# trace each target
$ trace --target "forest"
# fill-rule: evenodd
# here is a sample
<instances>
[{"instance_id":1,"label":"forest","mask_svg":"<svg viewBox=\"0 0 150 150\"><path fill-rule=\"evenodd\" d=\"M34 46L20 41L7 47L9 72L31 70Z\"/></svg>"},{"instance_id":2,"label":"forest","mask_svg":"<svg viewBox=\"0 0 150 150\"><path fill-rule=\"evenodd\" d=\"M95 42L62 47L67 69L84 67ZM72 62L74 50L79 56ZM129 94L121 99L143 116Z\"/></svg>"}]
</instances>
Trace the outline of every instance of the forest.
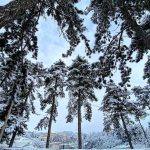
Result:
<instances>
[{"instance_id":1,"label":"forest","mask_svg":"<svg viewBox=\"0 0 150 150\"><path fill-rule=\"evenodd\" d=\"M45 111L46 115L41 119L35 128L37 130L46 129L47 135L45 147L49 149L52 130L52 124L57 121L59 101L68 95L67 108L68 113L64 122L68 123L72 123L76 117L77 121L77 134L78 150L83 148L83 141L82 124L83 120L91 121L93 109L92 104L101 100L101 106L99 106L99 111L103 112L103 131L107 134L113 133L117 138L128 142L129 148L134 149L134 140L142 134L146 147L150 147L150 132L146 130L142 123L142 118L149 118L150 108L150 4L149 0L88 0L85 10L80 7L80 3L86 0L9 0L2 6L0 2L0 144L6 143L8 147L12 147L17 136L23 136L28 128L28 122L32 114L36 114L36 110L35 103L39 102L41 111ZM39 37L37 34L40 21L41 18L49 18L54 20L61 35L67 42L69 47L63 50L62 57L48 67L37 61L40 55L39 51ZM145 62L144 67L138 72L142 72L143 76L140 80L137 87L131 81L131 77L133 69L132 63L138 68L139 63L144 60ZM79 50L84 52L85 56L78 55L72 60L70 66L63 61L63 58L68 59L75 53L77 48L82 43L85 47ZM94 41L87 36L88 28L84 22L88 18L96 28L94 35ZM104 97L96 97L95 90L100 91L105 90ZM120 81L113 80L117 72L119 75ZM98 58L91 62L90 60L92 56L98 56ZM89 136L87 140L89 144L92 141ZM139 83L145 81L144 87ZM53 54L53 49L48 52ZM133 138L133 134L138 135ZM88 145L88 148L94 148ZM140 131L141 134L136 134Z\"/></svg>"}]
</instances>

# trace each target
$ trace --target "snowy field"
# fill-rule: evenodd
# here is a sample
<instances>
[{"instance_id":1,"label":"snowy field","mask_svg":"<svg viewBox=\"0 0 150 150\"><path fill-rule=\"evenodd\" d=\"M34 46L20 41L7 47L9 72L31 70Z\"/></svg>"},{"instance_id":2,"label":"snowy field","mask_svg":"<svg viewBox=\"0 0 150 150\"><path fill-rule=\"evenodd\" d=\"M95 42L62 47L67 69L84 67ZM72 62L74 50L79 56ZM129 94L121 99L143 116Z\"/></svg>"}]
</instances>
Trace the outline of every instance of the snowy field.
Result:
<instances>
[{"instance_id":1,"label":"snowy field","mask_svg":"<svg viewBox=\"0 0 150 150\"><path fill-rule=\"evenodd\" d=\"M4 145L0 145L0 150L47 150L46 148L36 148L35 143L33 142L39 143L33 139L23 138L21 138L21 139L14 143L14 148L6 148L9 146L2 144ZM130 149L127 143L126 144L122 144L117 146L113 148L110 149L115 150L119 150L120 148L120 150L124 149L126 150L130 150ZM134 150L150 150L150 148L145 148L145 145L136 144L135 146L134 144ZM45 147L45 143L42 143L44 146ZM105 149L102 150L108 150L109 148ZM53 148L49 148L49 150L51 149Z\"/></svg>"},{"instance_id":2,"label":"snowy field","mask_svg":"<svg viewBox=\"0 0 150 150\"><path fill-rule=\"evenodd\" d=\"M49 150L45 148L34 148L30 147L22 148L4 148L0 147L0 150ZM123 150L121 149L128 150L132 150L128 148L127 145L121 145L119 146L118 146L114 148L111 149L114 150L120 150L118 149ZM145 148L141 145L135 145L134 148L134 150L150 150L150 148ZM105 150L110 150L108 149L102 149ZM51 150L51 148L48 149Z\"/></svg>"},{"instance_id":3,"label":"snowy field","mask_svg":"<svg viewBox=\"0 0 150 150\"><path fill-rule=\"evenodd\" d=\"M44 149L32 148L34 149L30 148L32 149L28 148L4 148L0 149L1 150L47 150L49 149L45 149L44 147ZM136 148L138 149L133 149L136 150L150 150L150 148ZM120 149L121 150L125 148L116 148L112 150L119 150ZM127 148L126 148L125 150L132 150ZM107 149L102 149L105 150L109 150Z\"/></svg>"}]
</instances>

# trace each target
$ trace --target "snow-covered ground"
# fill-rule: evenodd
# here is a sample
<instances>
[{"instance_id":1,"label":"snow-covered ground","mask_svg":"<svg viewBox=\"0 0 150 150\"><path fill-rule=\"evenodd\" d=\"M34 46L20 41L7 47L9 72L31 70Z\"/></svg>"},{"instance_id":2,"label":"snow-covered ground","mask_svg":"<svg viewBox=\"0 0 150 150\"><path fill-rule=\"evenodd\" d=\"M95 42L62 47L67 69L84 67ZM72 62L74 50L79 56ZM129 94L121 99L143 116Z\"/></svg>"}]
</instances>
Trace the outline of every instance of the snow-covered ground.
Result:
<instances>
[{"instance_id":1,"label":"snow-covered ground","mask_svg":"<svg viewBox=\"0 0 150 150\"><path fill-rule=\"evenodd\" d=\"M23 137L15 141L13 147L15 148L10 148L15 150L16 149L20 150L21 149L26 149L24 150L28 149L28 150L36 148L37 146L43 144L43 145L46 143L43 143L40 141L33 139L35 138L30 139L30 138ZM5 149L11 149L6 147L9 147L5 144L4 144L0 146L0 150L3 149L7 150Z\"/></svg>"},{"instance_id":2,"label":"snow-covered ground","mask_svg":"<svg viewBox=\"0 0 150 150\"><path fill-rule=\"evenodd\" d=\"M20 139L20 143L14 145L14 148L7 148L6 145L0 146L0 150L48 150L44 148L35 148L33 145L35 144L31 142L33 141L29 139L28 140L23 138L21 141ZM123 149L128 150L132 150L127 146L129 145L124 144L117 146L111 149L116 150L120 150L118 149L122 150ZM150 150L150 148L145 148L145 146L141 145L137 145L139 144L135 145L134 146L134 150ZM105 150L109 150L107 149L102 149ZM50 148L49 149L53 149L51 148Z\"/></svg>"},{"instance_id":3,"label":"snow-covered ground","mask_svg":"<svg viewBox=\"0 0 150 150\"><path fill-rule=\"evenodd\" d=\"M7 146L6 144L0 145L0 150L48 150L46 149L45 148L45 141L41 141L38 134L38 136L33 135L35 136L31 135L33 134L29 135L31 134L26 134L26 136L22 137L17 137L15 141L13 147L15 148L8 148L8 144ZM121 149L119 150L125 149L125 150L129 149L129 147L128 143L124 143L124 144L117 143L117 146L113 147L112 142L115 142L110 138L111 139L105 138L104 137L106 136L103 136L103 139L107 145L110 144L113 148L110 149L116 150ZM145 148L147 147L143 144L136 144L134 143L133 145L135 149L136 150L150 150L150 148ZM93 138L94 141L96 141L96 136L95 139ZM51 149L56 149L54 148L48 148ZM55 142L53 143L57 143L59 142ZM107 148L107 150L109 149L111 148ZM99 149L99 147L96 148ZM58 147L57 149L59 149Z\"/></svg>"},{"instance_id":4,"label":"snow-covered ground","mask_svg":"<svg viewBox=\"0 0 150 150\"><path fill-rule=\"evenodd\" d=\"M41 148L43 149L35 148L30 148L32 149L28 148L4 148L0 149L1 150L47 150L49 149ZM134 150L150 150L149 148L136 148L138 149L135 148ZM125 148L116 148L112 150L119 150L120 149L121 150ZM126 148L125 150L132 150L127 148ZM109 150L107 149L102 149L105 150Z\"/></svg>"},{"instance_id":5,"label":"snow-covered ground","mask_svg":"<svg viewBox=\"0 0 150 150\"><path fill-rule=\"evenodd\" d=\"M124 150L130 149L131 150L127 144L122 144L117 146L111 149L115 150L116 148L116 150L121 149L126 149ZM135 149L140 150L150 150L150 148L145 148L145 145L136 144L135 146L134 144L134 149L137 150Z\"/></svg>"}]
</instances>

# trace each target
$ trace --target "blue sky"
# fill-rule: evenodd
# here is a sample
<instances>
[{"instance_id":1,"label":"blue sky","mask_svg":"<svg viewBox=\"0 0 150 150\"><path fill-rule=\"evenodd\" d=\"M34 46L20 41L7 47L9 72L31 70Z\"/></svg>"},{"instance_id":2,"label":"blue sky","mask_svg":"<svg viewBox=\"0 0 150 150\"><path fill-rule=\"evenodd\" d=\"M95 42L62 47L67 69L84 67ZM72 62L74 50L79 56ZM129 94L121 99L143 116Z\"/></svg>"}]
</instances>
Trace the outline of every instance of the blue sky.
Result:
<instances>
[{"instance_id":1,"label":"blue sky","mask_svg":"<svg viewBox=\"0 0 150 150\"><path fill-rule=\"evenodd\" d=\"M69 47L69 46L68 42L64 39L60 32L59 28L56 23L52 18L41 18L40 21L38 34L39 38L39 54L38 61L42 61L44 65L48 67L53 64L53 63L59 59L60 59L64 60L67 65L71 64L73 59L75 59L78 54L82 56L85 56L84 45L83 43L80 44L72 55L71 57L66 58L62 58L62 53L65 53ZM67 123L69 124L64 123L66 122L65 118L67 115L67 108L66 110L67 103L69 99L67 95L65 96L67 97L59 101L59 105L58 112L57 122L52 125L52 132L56 132L68 130L70 131L77 132L77 120L75 119L73 123ZM103 126L102 123L102 113L98 110L101 102L98 102L93 104L93 115L92 120L90 123L87 121L83 120L83 122L82 126L83 132L102 131ZM95 27L92 23L88 21L88 23L86 20L85 24L87 24L90 29L86 34L90 37L94 37L90 40L94 42L94 38ZM34 116L34 122L32 122L32 117L30 126L31 125L30 129L32 130L39 120L44 114L42 111L39 116L35 118ZM98 56L93 56L93 59L98 58ZM99 91L97 91L97 95L99 95ZM91 62L94 60L90 60ZM89 17L90 16L86 17L89 18Z\"/></svg>"},{"instance_id":2,"label":"blue sky","mask_svg":"<svg viewBox=\"0 0 150 150\"><path fill-rule=\"evenodd\" d=\"M58 60L59 59L63 59L67 65L71 64L73 58L74 60L78 54L82 56L85 56L84 48L84 44L82 43L78 46L76 50L72 55L71 57L67 58L62 58L62 53L65 53L69 46L69 45L63 37L60 32L59 28L56 23L53 19L49 17L44 18L42 17L38 26L39 30L37 34L39 39L38 40L39 49L38 62L43 62L44 66L48 67ZM103 116L102 112L98 111L98 107L100 106L104 93L104 89L100 91L99 90L95 90L97 96L99 100L99 101L95 103L93 103L93 116L91 122L90 122L83 120L82 128L83 132L89 133L92 132L98 132L103 130ZM65 118L67 114L67 110L66 108L68 100L68 96L65 97L67 98L61 99L59 100L59 104L57 122L52 125L52 132L69 131L77 132L77 120L76 120L72 123L65 124L66 121ZM129 64L133 69L132 75L131 82L133 85L143 85L146 83L140 79L142 79L143 71L143 67L146 59L146 55L143 62L142 60L138 65L136 64ZM37 116L32 114L29 123L29 130L33 131L39 120L39 119L43 117L45 113L39 110L39 104L38 99L36 103L35 102L37 112L39 115ZM90 19L90 15L85 18L85 25L87 26L88 30L86 31L86 35L90 38L91 42L91 46L93 44L94 40L95 26L91 23ZM88 4L89 0L82 0L82 2L79 6L84 9L87 4ZM91 59L89 59L90 62L94 62L99 56L98 54L94 54ZM114 77L115 81L118 82L120 78L118 72ZM0 5L6 4L9 0L1 0ZM111 27L114 28L115 30L115 27Z\"/></svg>"}]
</instances>

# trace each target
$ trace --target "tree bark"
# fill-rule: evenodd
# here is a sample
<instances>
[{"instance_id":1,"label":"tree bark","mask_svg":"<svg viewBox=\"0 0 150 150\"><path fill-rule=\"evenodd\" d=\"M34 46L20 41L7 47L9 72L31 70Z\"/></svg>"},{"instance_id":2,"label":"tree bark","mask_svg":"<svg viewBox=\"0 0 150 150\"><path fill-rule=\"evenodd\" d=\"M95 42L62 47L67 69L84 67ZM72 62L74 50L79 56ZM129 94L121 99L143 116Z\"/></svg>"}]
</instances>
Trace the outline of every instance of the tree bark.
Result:
<instances>
[{"instance_id":1,"label":"tree bark","mask_svg":"<svg viewBox=\"0 0 150 150\"><path fill-rule=\"evenodd\" d=\"M13 133L12 137L9 144L9 147L12 147L16 136L18 131L17 129L17 127Z\"/></svg>"},{"instance_id":2,"label":"tree bark","mask_svg":"<svg viewBox=\"0 0 150 150\"><path fill-rule=\"evenodd\" d=\"M80 90L79 92L78 105L78 149L82 149L82 138L81 125L82 118L81 117L81 103L80 94Z\"/></svg>"},{"instance_id":3,"label":"tree bark","mask_svg":"<svg viewBox=\"0 0 150 150\"><path fill-rule=\"evenodd\" d=\"M14 131L11 139L9 145L9 147L12 147L16 136L18 131L18 130L17 126ZM24 107L21 111L21 116L23 116L23 113L25 109ZM26 98L24 104L25 107L28 99L29 98Z\"/></svg>"},{"instance_id":4,"label":"tree bark","mask_svg":"<svg viewBox=\"0 0 150 150\"><path fill-rule=\"evenodd\" d=\"M48 128L47 138L46 143L46 148L49 148L49 143L51 131L52 124L53 116L54 109L55 101L55 94L53 97L52 107L51 110L49 123ZM55 86L55 92L57 89L57 79L56 77Z\"/></svg>"},{"instance_id":5,"label":"tree bark","mask_svg":"<svg viewBox=\"0 0 150 150\"><path fill-rule=\"evenodd\" d=\"M117 136L120 140L121 137L120 128L120 124L118 119L116 119L114 125L114 129L116 130Z\"/></svg>"},{"instance_id":6,"label":"tree bark","mask_svg":"<svg viewBox=\"0 0 150 150\"><path fill-rule=\"evenodd\" d=\"M133 149L133 147L132 143L131 138L128 132L125 121L123 117L122 113L120 113L121 118L125 132L125 133L127 136L128 142L131 149Z\"/></svg>"},{"instance_id":7,"label":"tree bark","mask_svg":"<svg viewBox=\"0 0 150 150\"><path fill-rule=\"evenodd\" d=\"M149 148L150 146L150 144L146 133L143 127L139 118L138 117L138 121L142 130L144 134L144 136L147 142Z\"/></svg>"},{"instance_id":8,"label":"tree bark","mask_svg":"<svg viewBox=\"0 0 150 150\"><path fill-rule=\"evenodd\" d=\"M6 114L4 125L3 125L1 130L0 131L0 142L2 139L2 137L5 129L7 125L8 120L13 106L14 105L14 101L11 101L11 102L7 115Z\"/></svg>"},{"instance_id":9,"label":"tree bark","mask_svg":"<svg viewBox=\"0 0 150 150\"><path fill-rule=\"evenodd\" d=\"M54 102L56 100L53 100L52 108L51 111L49 123L48 128L47 138L46 143L46 148L49 148L49 143L51 131L52 124L53 116ZM53 99L54 99L54 98L53 97Z\"/></svg>"}]
</instances>

